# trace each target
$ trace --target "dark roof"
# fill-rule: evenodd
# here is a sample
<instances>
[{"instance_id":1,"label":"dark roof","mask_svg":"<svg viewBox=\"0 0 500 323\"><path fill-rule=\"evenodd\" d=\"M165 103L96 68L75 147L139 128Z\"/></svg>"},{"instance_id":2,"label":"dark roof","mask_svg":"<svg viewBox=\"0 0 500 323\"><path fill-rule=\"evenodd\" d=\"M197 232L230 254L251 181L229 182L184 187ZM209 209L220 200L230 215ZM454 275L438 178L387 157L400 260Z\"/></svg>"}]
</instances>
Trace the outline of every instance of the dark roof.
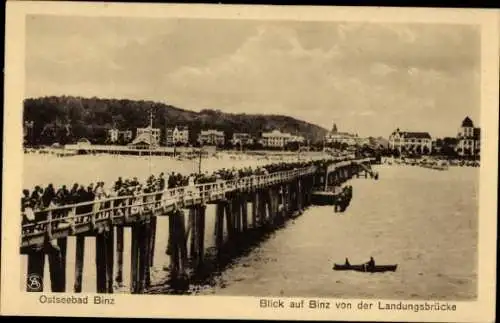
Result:
<instances>
[{"instance_id":1,"label":"dark roof","mask_svg":"<svg viewBox=\"0 0 500 323\"><path fill-rule=\"evenodd\" d=\"M474 127L472 120L467 116L463 121L462 123L462 127Z\"/></svg>"},{"instance_id":2,"label":"dark roof","mask_svg":"<svg viewBox=\"0 0 500 323\"><path fill-rule=\"evenodd\" d=\"M405 138L410 138L427 139L431 139L431 137L429 133L427 132L404 132L402 133Z\"/></svg>"},{"instance_id":3,"label":"dark roof","mask_svg":"<svg viewBox=\"0 0 500 323\"><path fill-rule=\"evenodd\" d=\"M81 143L90 143L90 141L86 138L81 138L76 142Z\"/></svg>"},{"instance_id":4,"label":"dark roof","mask_svg":"<svg viewBox=\"0 0 500 323\"><path fill-rule=\"evenodd\" d=\"M447 137L443 138L443 143L449 145L456 145L458 143L458 139L453 137Z\"/></svg>"},{"instance_id":5,"label":"dark roof","mask_svg":"<svg viewBox=\"0 0 500 323\"><path fill-rule=\"evenodd\" d=\"M167 131L173 131L176 127L178 130L179 131L189 130L189 127L187 126L175 126L173 127L167 127Z\"/></svg>"},{"instance_id":6,"label":"dark roof","mask_svg":"<svg viewBox=\"0 0 500 323\"><path fill-rule=\"evenodd\" d=\"M473 134L473 138L476 140L480 140L481 134L480 128L474 128Z\"/></svg>"},{"instance_id":7,"label":"dark roof","mask_svg":"<svg viewBox=\"0 0 500 323\"><path fill-rule=\"evenodd\" d=\"M141 145L152 145L151 139L152 139L150 135L146 133L142 133L142 134L138 136L129 144L130 146Z\"/></svg>"},{"instance_id":8,"label":"dark roof","mask_svg":"<svg viewBox=\"0 0 500 323\"><path fill-rule=\"evenodd\" d=\"M439 138L434 142L436 147L455 147L458 143L458 139L453 137L447 137L443 138Z\"/></svg>"}]
</instances>

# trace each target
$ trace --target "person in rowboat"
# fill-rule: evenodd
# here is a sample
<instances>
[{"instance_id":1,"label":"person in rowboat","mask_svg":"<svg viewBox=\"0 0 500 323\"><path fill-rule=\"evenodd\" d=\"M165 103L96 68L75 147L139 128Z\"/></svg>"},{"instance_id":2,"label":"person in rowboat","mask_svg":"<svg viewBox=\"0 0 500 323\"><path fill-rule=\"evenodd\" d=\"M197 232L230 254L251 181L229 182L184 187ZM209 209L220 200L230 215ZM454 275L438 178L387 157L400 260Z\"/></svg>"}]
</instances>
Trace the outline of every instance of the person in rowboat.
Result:
<instances>
[{"instance_id":1,"label":"person in rowboat","mask_svg":"<svg viewBox=\"0 0 500 323\"><path fill-rule=\"evenodd\" d=\"M373 270L371 269L375 268L375 262L373 257L370 257L370 260L366 263L368 271L369 270Z\"/></svg>"}]
</instances>

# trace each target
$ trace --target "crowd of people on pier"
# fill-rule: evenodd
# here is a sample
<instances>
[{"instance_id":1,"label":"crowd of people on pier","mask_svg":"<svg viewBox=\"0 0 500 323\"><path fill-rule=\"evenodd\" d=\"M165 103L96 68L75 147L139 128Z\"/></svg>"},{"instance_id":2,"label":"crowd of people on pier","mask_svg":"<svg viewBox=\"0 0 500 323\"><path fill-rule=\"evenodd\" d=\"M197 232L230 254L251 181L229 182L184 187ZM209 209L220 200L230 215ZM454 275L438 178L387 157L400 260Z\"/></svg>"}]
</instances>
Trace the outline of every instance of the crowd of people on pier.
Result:
<instances>
[{"instance_id":1,"label":"crowd of people on pier","mask_svg":"<svg viewBox=\"0 0 500 323\"><path fill-rule=\"evenodd\" d=\"M41 211L59 206L71 205L121 196L135 196L158 192L154 199L159 200L163 190L202 184L233 180L249 176L262 175L302 168L314 165L315 166L324 167L331 162L331 158L321 160L271 163L267 165L254 167L245 167L240 169L232 168L223 168L210 173L193 173L188 175L172 172L166 176L163 172L157 176L152 175L148 177L145 183L140 183L137 177L126 179L119 177L113 185L107 186L101 181L85 186L75 182L69 189L65 184L56 189L52 183L43 188L38 185L31 190L23 189L21 201L22 221L24 225L44 219L36 216ZM92 211L93 205L78 206L76 211L78 214Z\"/></svg>"}]
</instances>

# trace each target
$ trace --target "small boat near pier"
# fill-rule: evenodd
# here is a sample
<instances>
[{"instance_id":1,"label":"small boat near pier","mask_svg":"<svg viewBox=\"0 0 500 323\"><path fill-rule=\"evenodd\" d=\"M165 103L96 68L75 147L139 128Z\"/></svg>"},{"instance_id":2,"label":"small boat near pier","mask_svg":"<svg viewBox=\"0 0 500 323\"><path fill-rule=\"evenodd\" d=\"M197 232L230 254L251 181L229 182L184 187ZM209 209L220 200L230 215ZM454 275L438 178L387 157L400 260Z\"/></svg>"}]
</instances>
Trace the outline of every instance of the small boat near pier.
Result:
<instances>
[{"instance_id":1,"label":"small boat near pier","mask_svg":"<svg viewBox=\"0 0 500 323\"><path fill-rule=\"evenodd\" d=\"M367 264L354 265L346 264L334 264L333 270L340 271L346 271L351 270L349 271L367 272L371 273L382 272L389 272L387 271L395 272L397 269L398 264L392 265L380 265L370 266Z\"/></svg>"},{"instance_id":2,"label":"small boat near pier","mask_svg":"<svg viewBox=\"0 0 500 323\"><path fill-rule=\"evenodd\" d=\"M419 164L421 167L433 169L437 170L441 170L441 171L450 169L449 168L449 164L445 161L429 160L422 160Z\"/></svg>"}]
</instances>

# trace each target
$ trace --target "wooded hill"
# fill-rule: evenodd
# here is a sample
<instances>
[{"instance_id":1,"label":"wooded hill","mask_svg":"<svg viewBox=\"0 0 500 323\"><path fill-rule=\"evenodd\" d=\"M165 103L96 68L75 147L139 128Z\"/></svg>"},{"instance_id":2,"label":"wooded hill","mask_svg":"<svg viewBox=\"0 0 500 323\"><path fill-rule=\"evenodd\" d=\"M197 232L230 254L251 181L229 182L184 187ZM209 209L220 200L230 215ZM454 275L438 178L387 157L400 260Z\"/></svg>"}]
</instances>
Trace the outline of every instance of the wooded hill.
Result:
<instances>
[{"instance_id":1,"label":"wooded hill","mask_svg":"<svg viewBox=\"0 0 500 323\"><path fill-rule=\"evenodd\" d=\"M281 115L268 115L234 114L208 109L197 112L181 109L171 105L149 101L138 101L123 99L113 99L89 98L66 96L57 97L56 96L25 99L23 119L28 122L34 121L33 128L25 138L27 144L31 145L42 144L50 144L56 142L63 144L74 142L81 138L88 138L92 143L101 144L106 143L107 131L113 127L122 130L132 130L134 134L138 127L145 127L149 125L149 113L153 110L154 127L161 129L162 143L165 139L165 128L172 126L188 126L190 131L190 141L195 142L200 130L213 129L224 131L228 140L234 132L246 132L258 137L263 132L278 129L283 132L302 135L313 143L320 142L328 130L316 125L290 117Z\"/></svg>"}]
</instances>

